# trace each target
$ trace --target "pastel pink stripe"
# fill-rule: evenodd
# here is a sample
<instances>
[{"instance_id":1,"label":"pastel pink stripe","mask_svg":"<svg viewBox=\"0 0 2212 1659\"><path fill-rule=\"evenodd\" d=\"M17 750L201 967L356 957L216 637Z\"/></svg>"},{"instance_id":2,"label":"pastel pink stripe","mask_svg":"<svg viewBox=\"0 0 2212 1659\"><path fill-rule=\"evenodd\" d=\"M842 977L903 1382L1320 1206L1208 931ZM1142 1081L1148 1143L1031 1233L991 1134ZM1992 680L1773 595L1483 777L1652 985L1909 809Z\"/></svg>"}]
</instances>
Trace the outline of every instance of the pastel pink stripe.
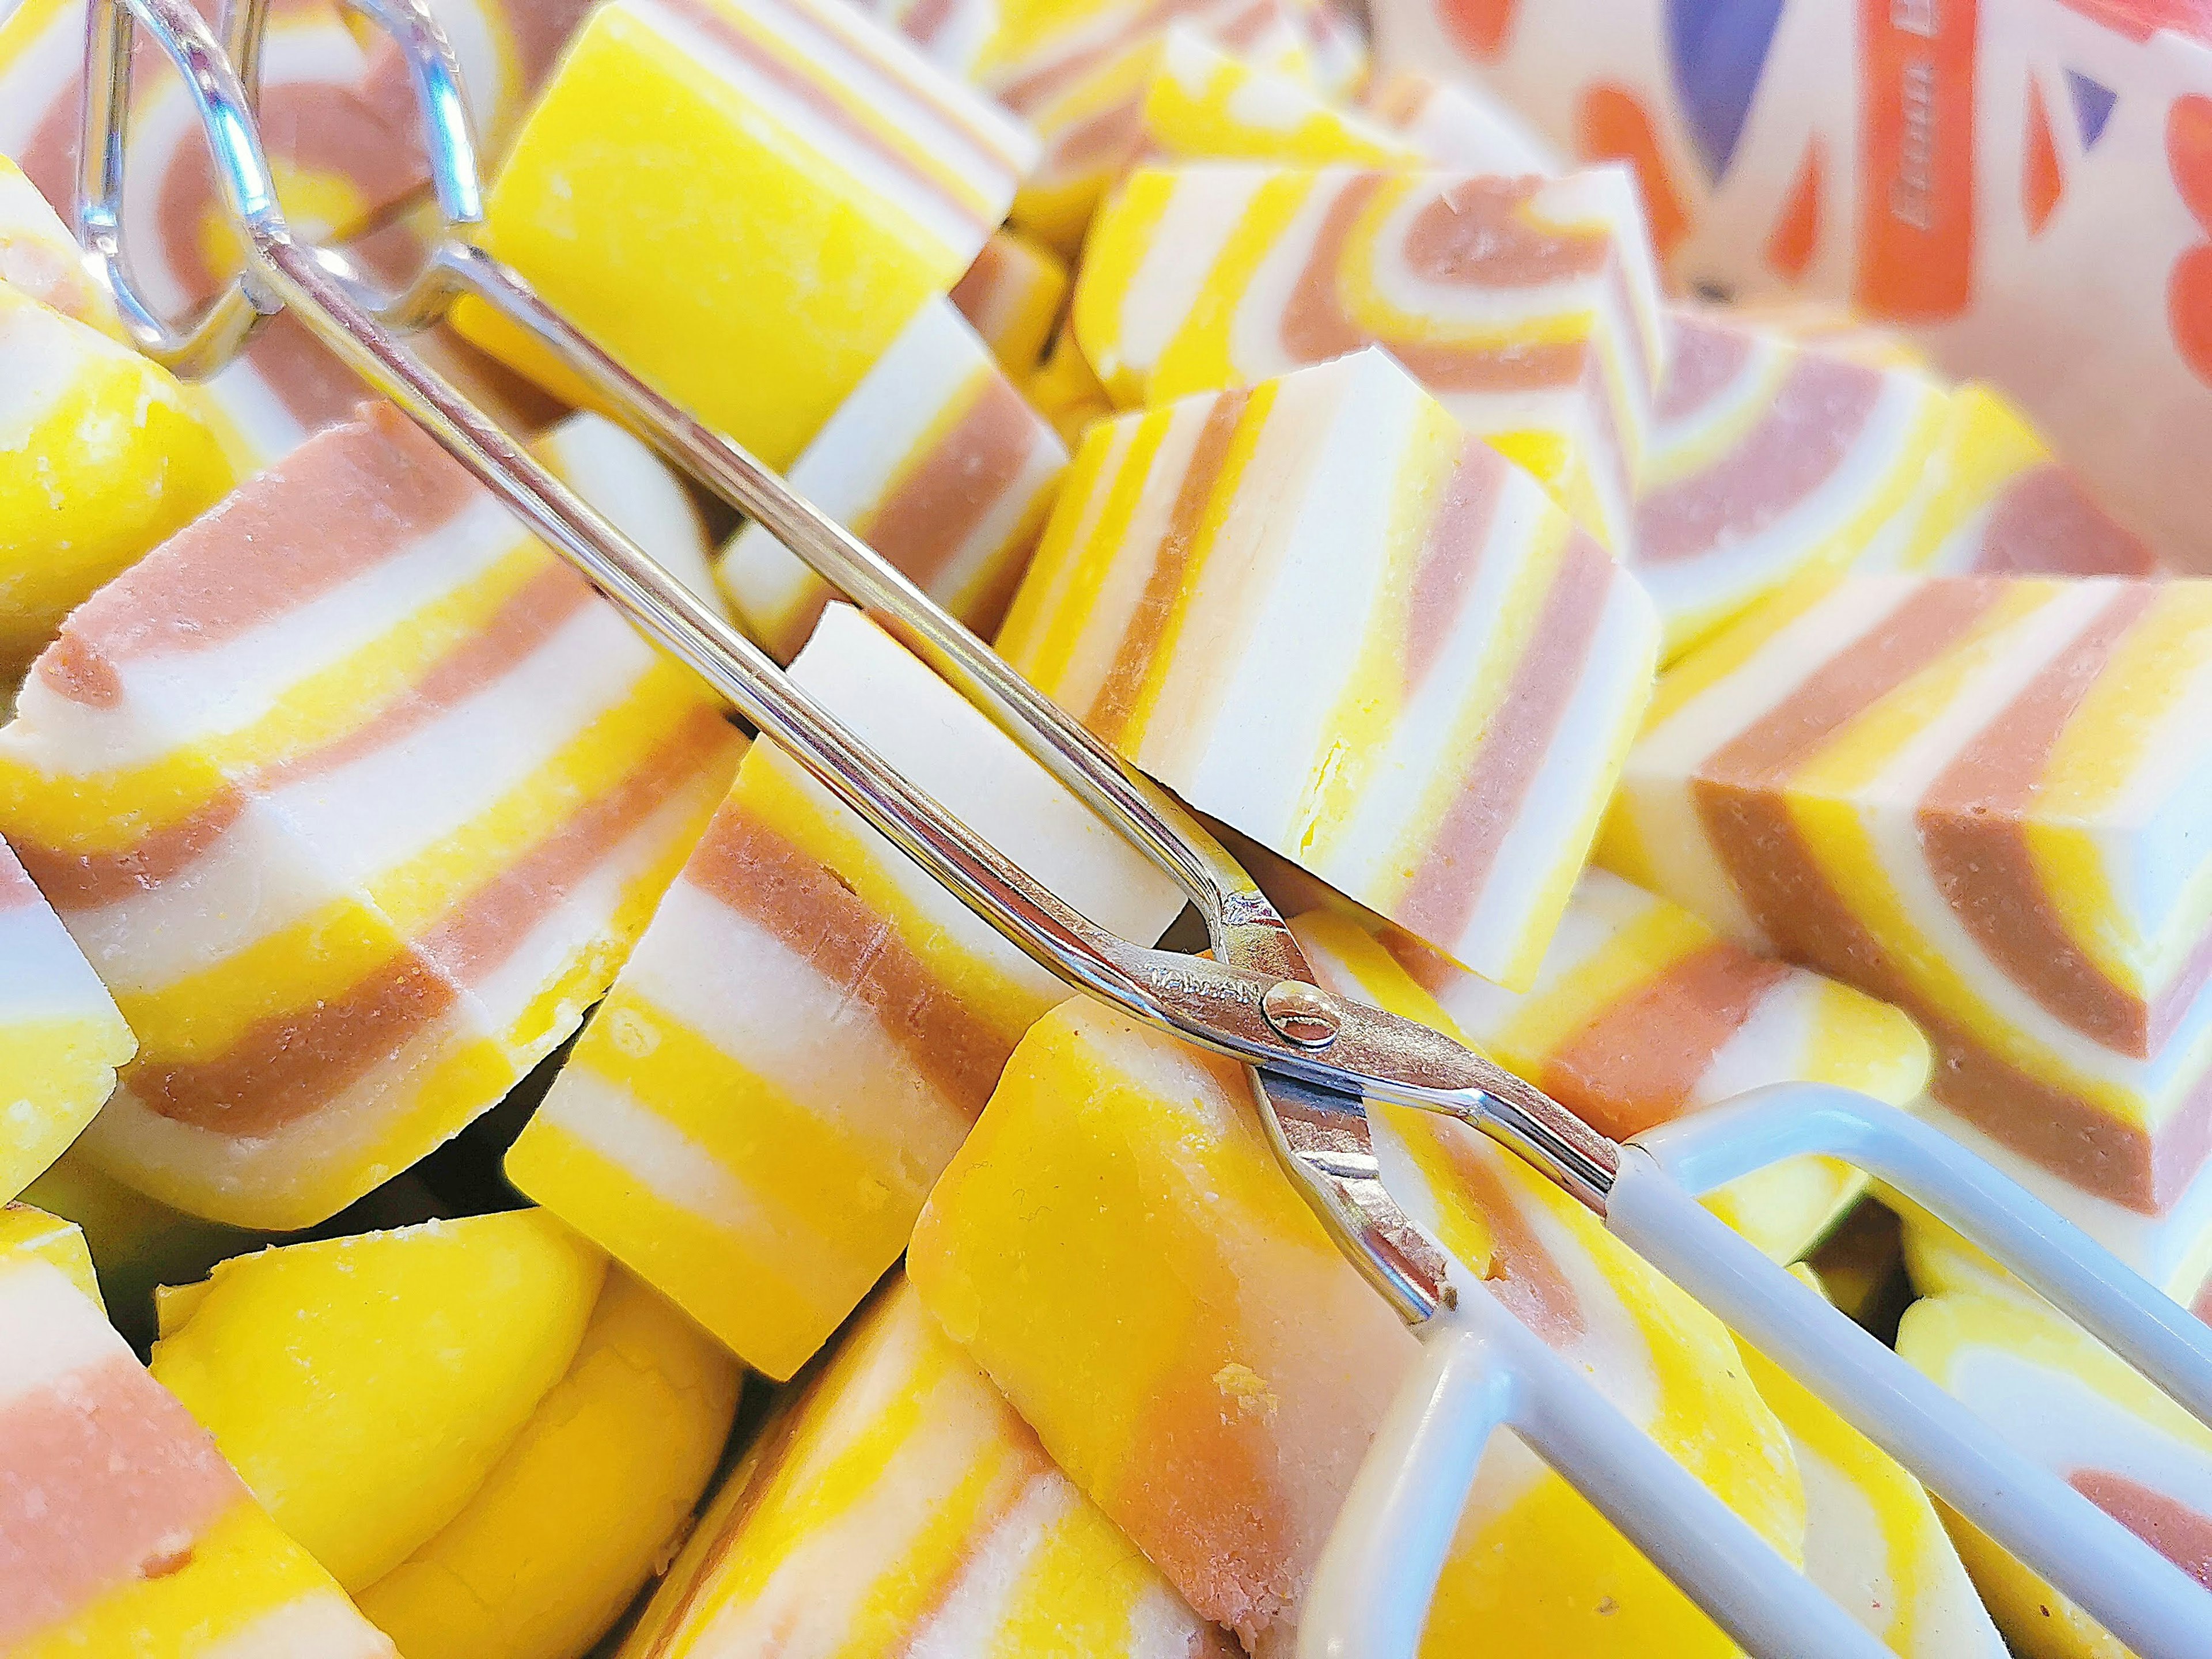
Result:
<instances>
[{"instance_id":1,"label":"pastel pink stripe","mask_svg":"<svg viewBox=\"0 0 2212 1659\"><path fill-rule=\"evenodd\" d=\"M189 1565L193 1543L217 1516L250 1497L205 1431L117 1340L114 1353L21 1395L0 1408L0 1651L82 1612L106 1595ZM0 1331L8 1341L36 1343L38 1331Z\"/></svg>"}]
</instances>

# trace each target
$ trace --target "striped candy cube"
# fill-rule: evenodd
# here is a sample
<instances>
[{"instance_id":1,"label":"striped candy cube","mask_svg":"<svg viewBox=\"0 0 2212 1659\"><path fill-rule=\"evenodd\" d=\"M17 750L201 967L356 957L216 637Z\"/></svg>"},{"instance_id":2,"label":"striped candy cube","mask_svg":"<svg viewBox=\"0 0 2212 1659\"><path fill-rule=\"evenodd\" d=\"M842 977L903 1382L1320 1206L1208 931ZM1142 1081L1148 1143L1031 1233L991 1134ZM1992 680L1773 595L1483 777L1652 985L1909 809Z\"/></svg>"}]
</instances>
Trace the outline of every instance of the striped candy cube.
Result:
<instances>
[{"instance_id":1,"label":"striped candy cube","mask_svg":"<svg viewBox=\"0 0 2212 1659\"><path fill-rule=\"evenodd\" d=\"M1085 438L999 647L1041 690L1194 804L1490 978L1525 988L1558 921L1648 693L1657 627L1637 585L1527 477L1460 427L1385 356L1370 350L1239 392L1200 396L1101 425Z\"/></svg>"},{"instance_id":2,"label":"striped candy cube","mask_svg":"<svg viewBox=\"0 0 2212 1659\"><path fill-rule=\"evenodd\" d=\"M1949 401L1942 386L1922 374L1882 368L1795 345L1783 334L1735 326L1715 316L1676 312L1669 319L1668 370L1660 386L1636 511L1633 567L1665 617L1668 655L1674 656L1808 570L1843 568L1867 557L1881 535L1905 520L1944 433Z\"/></svg>"},{"instance_id":3,"label":"striped candy cube","mask_svg":"<svg viewBox=\"0 0 2212 1659\"><path fill-rule=\"evenodd\" d=\"M1250 160L1301 166L1417 167L1425 161L1422 150L1355 112L1338 106L1306 80L1249 63L1219 46L1188 23L1167 30L1140 106L1139 155L1153 161Z\"/></svg>"},{"instance_id":4,"label":"striped candy cube","mask_svg":"<svg viewBox=\"0 0 2212 1659\"><path fill-rule=\"evenodd\" d=\"M607 984L731 775L739 741L689 672L662 659L414 428L380 404L262 474L80 608L25 684L16 720L0 732L0 823L131 1022L141 1050L82 1146L101 1168L178 1207L247 1227L298 1228L326 1217L454 1133L570 1033Z\"/></svg>"},{"instance_id":5,"label":"striped candy cube","mask_svg":"<svg viewBox=\"0 0 2212 1659\"><path fill-rule=\"evenodd\" d=\"M656 388L776 468L787 467L922 305L953 285L1002 218L1033 147L1018 126L838 0L614 0L591 14L525 125L489 198L483 240L579 327ZM578 383L516 329L479 307L456 313L463 331L576 404L592 401Z\"/></svg>"},{"instance_id":6,"label":"striped candy cube","mask_svg":"<svg viewBox=\"0 0 2212 1659\"><path fill-rule=\"evenodd\" d=\"M1947 573L2048 574L2069 576L2153 574L2157 562L2150 547L2106 514L2069 469L2058 463L2023 416L1991 386L1970 381L1951 391L1947 425L1910 521L1910 534L1884 553L1900 568Z\"/></svg>"},{"instance_id":7,"label":"striped candy cube","mask_svg":"<svg viewBox=\"0 0 2212 1659\"><path fill-rule=\"evenodd\" d=\"M2206 989L2212 882L2197 826L2212 762L2212 584L1893 575L1802 584L1694 653L1665 679L1626 769L1599 854L1610 866L1735 932L1902 1007L1929 1031L1939 1056L1931 1094L1944 1112L2095 1196L2150 1214L2172 1207L2212 1144L2212 992Z\"/></svg>"},{"instance_id":8,"label":"striped candy cube","mask_svg":"<svg viewBox=\"0 0 2212 1659\"><path fill-rule=\"evenodd\" d=\"M1176 1585L1194 1608L1263 1647L1286 1650L1316 1558L1392 1394L1414 1363L1417 1343L1344 1258L1274 1162L1241 1071L1078 998L1030 1029L969 1141L938 1185L915 1231L908 1267L930 1311L996 1382L1062 1468ZM1593 1218L1533 1173L1456 1125L1393 1119L1380 1130L1394 1191L1479 1280L1787 1554L1796 1551L1805 1521L1786 1439L1742 1376L1719 1324L1613 1242ZM1509 1437L1490 1448L1429 1616L1424 1652L1534 1655L1723 1655L1735 1650L1632 1547ZM1403 975L1362 991L1420 995Z\"/></svg>"},{"instance_id":9,"label":"striped candy cube","mask_svg":"<svg viewBox=\"0 0 2212 1659\"><path fill-rule=\"evenodd\" d=\"M222 495L232 477L213 434L195 411L187 393L162 369L94 328L0 282L0 358L9 368L0 382L0 681L11 681L52 637L64 616L97 587Z\"/></svg>"},{"instance_id":10,"label":"striped candy cube","mask_svg":"<svg viewBox=\"0 0 2212 1659\"><path fill-rule=\"evenodd\" d=\"M1067 264L1057 253L1016 231L1003 229L994 232L948 297L990 349L1004 370L1011 376L1024 376L1037 367L1060 317L1070 280Z\"/></svg>"},{"instance_id":11,"label":"striped candy cube","mask_svg":"<svg viewBox=\"0 0 2212 1659\"><path fill-rule=\"evenodd\" d=\"M923 307L790 469L791 483L985 638L996 629L1026 564L1066 465L1066 448L1000 369L987 346L950 304L936 300ZM717 579L732 610L753 638L782 660L804 646L832 594L828 586L764 528L748 524L732 538L717 568Z\"/></svg>"},{"instance_id":12,"label":"striped candy cube","mask_svg":"<svg viewBox=\"0 0 2212 1659\"><path fill-rule=\"evenodd\" d=\"M1803 1571L1900 1659L2008 1659L2008 1650L1970 1579L1936 1507L1918 1481L1789 1372L1747 1345L1738 1346L1754 1385L1785 1427L1804 1489L1808 1515Z\"/></svg>"},{"instance_id":13,"label":"striped candy cube","mask_svg":"<svg viewBox=\"0 0 2212 1659\"><path fill-rule=\"evenodd\" d=\"M897 1276L840 1340L827 1364L762 1436L707 1513L617 1659L706 1659L757 1652L805 1659L863 1652L1094 1656L1120 1659L1230 1659L1239 1651L1224 1632L1195 1616L1158 1572L1054 1466L1030 1430L963 1352L947 1341L903 1278Z\"/></svg>"},{"instance_id":14,"label":"striped candy cube","mask_svg":"<svg viewBox=\"0 0 2212 1659\"><path fill-rule=\"evenodd\" d=\"M1687 911L1600 870L1582 876L1529 991L1510 992L1457 968L1395 929L1374 936L1335 914L1310 912L1295 924L1316 960L1341 963L1340 974L1382 952L1421 985L1474 1044L1613 1139L1626 1138L1766 1085L1803 1080L1852 1088L1901 1106L1918 1097L1930 1072L1928 1042L1902 1014L1844 986L1755 953L1717 933ZM1836 1161L1804 1158L1741 1178L1711 1195L1711 1206L1778 1260L1793 1260L1815 1244L1864 1189L1864 1176Z\"/></svg>"},{"instance_id":15,"label":"striped candy cube","mask_svg":"<svg viewBox=\"0 0 2212 1659\"><path fill-rule=\"evenodd\" d=\"M1024 231L1071 256L1078 250L1098 201L1139 150L1141 106L1166 28L1179 22L1200 31L1248 64L1314 81L1328 93L1342 89L1329 77L1334 40L1315 0L1079 0L1073 5L1031 8L1008 18L987 47L976 74L980 83L1038 134L1042 154L1012 206L1012 220Z\"/></svg>"},{"instance_id":16,"label":"striped candy cube","mask_svg":"<svg viewBox=\"0 0 2212 1659\"><path fill-rule=\"evenodd\" d=\"M398 125L370 105L361 91L368 59L332 0L276 0L262 49L259 125L295 234L314 240L351 230L401 199L422 177L412 110ZM129 177L121 219L137 283L156 314L178 317L218 289L239 263L237 240L218 190L201 125L185 87L161 52L149 43L137 54L129 119ZM76 192L87 7L84 0L22 0L0 16L0 154L12 156L49 202L69 202Z\"/></svg>"},{"instance_id":17,"label":"striped candy cube","mask_svg":"<svg viewBox=\"0 0 2212 1659\"><path fill-rule=\"evenodd\" d=\"M898 1255L929 1187L968 1131L1022 1031L1066 992L872 830L771 743L750 750L730 794L506 1164L514 1182L674 1299L756 1369L787 1378L815 1352ZM1130 939L1155 939L1180 909L1181 895L963 701L848 605L831 606L792 670L798 681L907 775L1086 915Z\"/></svg>"},{"instance_id":18,"label":"striped candy cube","mask_svg":"<svg viewBox=\"0 0 2212 1659\"><path fill-rule=\"evenodd\" d=\"M1073 312L1078 339L1109 393L1125 408L1254 382L1372 344L1385 346L1468 428L1533 472L1606 546L1625 552L1652 392L1662 368L1656 282L1632 180L1623 169L1602 168L1550 181L1458 173L1206 163L1134 173L1102 211L1077 283Z\"/></svg>"},{"instance_id":19,"label":"striped candy cube","mask_svg":"<svg viewBox=\"0 0 2212 1659\"><path fill-rule=\"evenodd\" d=\"M54 1162L90 1121L114 1088L117 1067L131 1059L137 1043L108 993L5 842L0 841L0 1201L11 1200Z\"/></svg>"},{"instance_id":20,"label":"striped candy cube","mask_svg":"<svg viewBox=\"0 0 2212 1659\"><path fill-rule=\"evenodd\" d=\"M329 1659L397 1659L390 1642L357 1613L330 1577L270 1521L186 1409L150 1378L94 1304L54 1266L26 1253L0 1252L0 1347L9 1358L0 1380L0 1650L13 1659L68 1659L84 1655L148 1655L167 1659L264 1659L278 1655Z\"/></svg>"},{"instance_id":21,"label":"striped candy cube","mask_svg":"<svg viewBox=\"0 0 2212 1659\"><path fill-rule=\"evenodd\" d=\"M1896 1339L1899 1354L2003 1431L2015 1447L2137 1534L2201 1583L2212 1574L2212 1434L2152 1385L2043 1303L1966 1293L1924 1298L1906 1310ZM1953 1516L1952 1534L1988 1610L2020 1659L2112 1659L2124 1650L2100 1626L1974 1528Z\"/></svg>"},{"instance_id":22,"label":"striped candy cube","mask_svg":"<svg viewBox=\"0 0 2212 1659\"><path fill-rule=\"evenodd\" d=\"M1671 658L1810 570L1892 568L2077 574L2147 573L2148 551L2094 507L2018 416L1984 386L1948 387L1920 371L1800 345L1784 333L1736 325L1715 314L1678 312L1669 319L1672 342L1637 507L1632 566L1665 617Z\"/></svg>"},{"instance_id":23,"label":"striped candy cube","mask_svg":"<svg viewBox=\"0 0 2212 1659\"><path fill-rule=\"evenodd\" d=\"M1418 148L1435 167L1492 174L1556 176L1569 170L1559 151L1510 106L1468 80L1441 83L1418 73L1401 71L1369 89L1364 106L1385 125Z\"/></svg>"},{"instance_id":24,"label":"striped candy cube","mask_svg":"<svg viewBox=\"0 0 2212 1659\"><path fill-rule=\"evenodd\" d=\"M47 200L7 155L0 153L0 283L125 344L129 340L106 293L93 278L74 237Z\"/></svg>"}]
</instances>

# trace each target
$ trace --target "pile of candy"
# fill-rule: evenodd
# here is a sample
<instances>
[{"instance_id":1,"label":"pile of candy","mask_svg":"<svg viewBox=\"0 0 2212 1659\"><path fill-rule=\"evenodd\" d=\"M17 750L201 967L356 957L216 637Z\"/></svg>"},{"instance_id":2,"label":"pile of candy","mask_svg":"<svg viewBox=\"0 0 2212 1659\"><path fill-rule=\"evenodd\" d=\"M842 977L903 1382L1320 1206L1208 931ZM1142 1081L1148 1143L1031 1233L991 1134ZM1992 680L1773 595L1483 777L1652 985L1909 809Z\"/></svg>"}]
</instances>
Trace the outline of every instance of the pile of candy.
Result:
<instances>
[{"instance_id":1,"label":"pile of candy","mask_svg":"<svg viewBox=\"0 0 2212 1659\"><path fill-rule=\"evenodd\" d=\"M136 351L56 212L74 171L83 0L19 0L1 27L0 368L0 1654L526 1659L1287 1653L1320 1549L1417 1346L1280 1172L1237 1070L1067 993L629 625L440 450L283 318L213 379L184 386ZM1330 988L1454 1034L1622 1138L1775 1081L1831 1082L1914 1109L2046 1199L2180 1302L2212 1295L2212 580L2142 476L2071 471L1996 384L1947 373L1960 354L1835 308L1695 299L1755 186L1690 190L1636 58L1646 3L1377 0L1376 42L1320 0L439 0L495 172L484 243L633 372L787 474L1120 751L1234 834ZM1453 1260L1899 1656L2115 1655L2103 1632L1531 1171L1459 1124L1378 1107L1375 1130L1396 1198ZM468 305L423 349L890 762L1087 916L1132 940L1167 933L1182 896L1001 732L758 527L721 521L532 339ZM1734 1182L1709 1202L2091 1498L2212 1588L2212 1435L1959 1239L1837 1163L1806 1158ZM1559 1476L1503 1438L1470 1498L1426 1627L1431 1655L1720 1656L1729 1640ZM296 224L399 272L426 236L406 64L325 0L276 0L262 119ZM233 249L179 87L150 70L134 89L132 234L150 293L180 307L213 291ZM1876 311L1903 254L1843 255L1790 219L1760 256L1792 279L1846 267ZM1692 136L1729 127L1705 70L1675 65ZM1491 70L1547 130L1476 82L1412 70Z\"/></svg>"}]
</instances>

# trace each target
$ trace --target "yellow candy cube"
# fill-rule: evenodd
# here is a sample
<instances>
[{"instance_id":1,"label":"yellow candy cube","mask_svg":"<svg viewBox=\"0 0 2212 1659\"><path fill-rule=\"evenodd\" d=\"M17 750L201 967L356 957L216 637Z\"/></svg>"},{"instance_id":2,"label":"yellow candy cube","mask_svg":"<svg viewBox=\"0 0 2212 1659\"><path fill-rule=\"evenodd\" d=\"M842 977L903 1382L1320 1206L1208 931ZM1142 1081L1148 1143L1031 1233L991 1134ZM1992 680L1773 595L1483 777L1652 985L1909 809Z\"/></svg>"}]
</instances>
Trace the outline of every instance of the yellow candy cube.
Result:
<instances>
[{"instance_id":1,"label":"yellow candy cube","mask_svg":"<svg viewBox=\"0 0 2212 1659\"><path fill-rule=\"evenodd\" d=\"M82 321L59 313L7 283L0 283L0 360L9 367L0 380L0 680L10 680L50 639L65 616L98 587L221 497L232 477L215 436L167 372Z\"/></svg>"},{"instance_id":2,"label":"yellow candy cube","mask_svg":"<svg viewBox=\"0 0 2212 1659\"><path fill-rule=\"evenodd\" d=\"M778 467L787 466L924 301L951 287L1003 216L1031 149L1020 129L856 12L824 0L612 0L589 17L523 128L489 198L485 240L584 331L674 401ZM541 352L478 308L457 315L464 331L580 404L589 400Z\"/></svg>"},{"instance_id":3,"label":"yellow candy cube","mask_svg":"<svg viewBox=\"0 0 2212 1659\"><path fill-rule=\"evenodd\" d=\"M1056 1460L1203 1613L1254 1642L1294 1624L1316 1557L1388 1401L1414 1361L1415 1342L1336 1249L1274 1162L1240 1072L1078 998L1030 1029L973 1133L933 1194L909 1249L908 1269L927 1306L1006 1394ZM1456 1257L1786 1554L1796 1553L1805 1515L1786 1437L1742 1376L1723 1327L1613 1242L1596 1221L1533 1173L1459 1127L1425 1119L1382 1130L1395 1187ZM1522 1656L1723 1656L1734 1651L1723 1636L1575 1493L1509 1440L1493 1445L1435 1599L1423 1650L1437 1655L1494 1650ZM1419 998L1401 975L1391 994Z\"/></svg>"},{"instance_id":4,"label":"yellow candy cube","mask_svg":"<svg viewBox=\"0 0 2212 1659\"><path fill-rule=\"evenodd\" d=\"M739 1368L679 1311L619 1268L610 1269L576 1353L455 1519L357 1596L363 1613L393 1638L408 1659L579 1659L610 1626L683 1537L728 1435L741 1378Z\"/></svg>"},{"instance_id":5,"label":"yellow candy cube","mask_svg":"<svg viewBox=\"0 0 2212 1659\"><path fill-rule=\"evenodd\" d=\"M606 1269L604 1256L543 1212L521 1211L279 1248L222 1261L206 1282L164 1292L152 1371L205 1425L276 1521L353 1591L374 1583L459 1514L575 1356Z\"/></svg>"}]
</instances>

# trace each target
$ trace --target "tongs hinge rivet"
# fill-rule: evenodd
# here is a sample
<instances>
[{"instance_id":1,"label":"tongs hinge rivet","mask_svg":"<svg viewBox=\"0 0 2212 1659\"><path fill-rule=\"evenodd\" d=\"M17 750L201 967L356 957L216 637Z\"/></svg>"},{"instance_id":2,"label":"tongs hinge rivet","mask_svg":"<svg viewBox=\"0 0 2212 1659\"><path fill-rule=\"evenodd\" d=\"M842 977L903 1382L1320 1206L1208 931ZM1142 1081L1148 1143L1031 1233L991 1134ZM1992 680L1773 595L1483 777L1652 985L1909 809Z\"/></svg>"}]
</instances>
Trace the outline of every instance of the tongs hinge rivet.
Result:
<instances>
[{"instance_id":1,"label":"tongs hinge rivet","mask_svg":"<svg viewBox=\"0 0 2212 1659\"><path fill-rule=\"evenodd\" d=\"M1333 998L1312 984L1285 979L1272 985L1262 999L1262 1010L1272 1028L1285 1041L1303 1048L1317 1048L1328 1046L1339 1034L1342 1014Z\"/></svg>"}]
</instances>

